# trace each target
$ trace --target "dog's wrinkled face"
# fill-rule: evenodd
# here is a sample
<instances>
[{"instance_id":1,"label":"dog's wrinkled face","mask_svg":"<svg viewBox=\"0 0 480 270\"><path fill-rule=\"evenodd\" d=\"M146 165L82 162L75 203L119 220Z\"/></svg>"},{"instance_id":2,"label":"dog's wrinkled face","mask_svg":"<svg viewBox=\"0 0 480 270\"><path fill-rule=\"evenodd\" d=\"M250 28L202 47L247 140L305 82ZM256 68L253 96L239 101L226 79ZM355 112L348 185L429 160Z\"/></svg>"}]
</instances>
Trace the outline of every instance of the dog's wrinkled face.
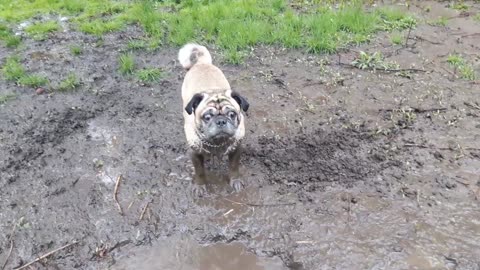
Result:
<instances>
[{"instance_id":1,"label":"dog's wrinkled face","mask_svg":"<svg viewBox=\"0 0 480 270\"><path fill-rule=\"evenodd\" d=\"M242 110L247 112L249 104L245 99L236 93L230 93L228 92L224 94L217 94L210 96L206 94L196 94L192 99L185 109L187 113L195 115L195 126L201 139L210 142L220 142L234 137L243 118L241 111Z\"/></svg>"}]
</instances>

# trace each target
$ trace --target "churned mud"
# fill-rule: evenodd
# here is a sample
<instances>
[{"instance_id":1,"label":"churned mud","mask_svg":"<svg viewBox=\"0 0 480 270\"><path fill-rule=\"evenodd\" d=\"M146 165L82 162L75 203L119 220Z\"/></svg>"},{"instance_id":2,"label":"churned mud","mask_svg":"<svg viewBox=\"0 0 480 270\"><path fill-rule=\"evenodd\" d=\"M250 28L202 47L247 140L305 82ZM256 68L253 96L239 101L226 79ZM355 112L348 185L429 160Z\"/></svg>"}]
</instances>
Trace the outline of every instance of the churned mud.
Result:
<instances>
[{"instance_id":1,"label":"churned mud","mask_svg":"<svg viewBox=\"0 0 480 270\"><path fill-rule=\"evenodd\" d=\"M479 73L480 25L470 15L446 7L444 2L419 1L409 7L421 18L434 20L441 16L450 17L446 26L435 26L422 23L411 31L406 45L392 45L387 34L375 37L370 44L347 49L336 55L316 56L269 47L257 47L244 66L222 65L218 52L212 48L215 63L223 69L233 86L251 101L241 170L247 187L241 193L233 193L220 173L212 172L208 196L200 199L192 197L190 191L192 169L183 135L180 88L184 73L175 61L178 48L163 49L156 52L135 52L138 66L162 67L167 73L158 83L147 84L119 75L117 59L122 49L122 41L140 35L136 28L107 36L100 47L92 37L67 32L57 33L43 43L27 42L22 61L29 71L48 76L54 83L74 71L82 81L79 90L62 93L47 90L43 95L1 80L0 94L16 93L16 98L0 106L0 267L7 258L6 270L18 267L68 243L76 243L32 265L30 269L221 269L241 270L300 269L480 269L480 83L459 78L445 60L450 53L460 53ZM360 52L381 52L387 61L395 61L403 68L420 69L401 72L359 70L348 65ZM82 45L84 53L73 57L68 50L71 44ZM479 13L478 4L471 4L470 14ZM0 55L3 59L13 52L2 48Z\"/></svg>"}]
</instances>

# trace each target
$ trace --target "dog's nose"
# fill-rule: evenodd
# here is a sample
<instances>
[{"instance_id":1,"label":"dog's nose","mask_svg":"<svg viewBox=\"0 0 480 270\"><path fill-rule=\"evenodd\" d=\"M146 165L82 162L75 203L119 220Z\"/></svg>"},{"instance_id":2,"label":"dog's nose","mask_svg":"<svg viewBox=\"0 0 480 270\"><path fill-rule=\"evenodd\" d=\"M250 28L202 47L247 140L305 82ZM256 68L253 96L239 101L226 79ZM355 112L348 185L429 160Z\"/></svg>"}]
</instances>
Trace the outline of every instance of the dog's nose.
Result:
<instances>
[{"instance_id":1,"label":"dog's nose","mask_svg":"<svg viewBox=\"0 0 480 270\"><path fill-rule=\"evenodd\" d=\"M222 127L226 125L227 123L226 119L222 118L218 118L220 119L216 119L216 122L217 126Z\"/></svg>"}]
</instances>

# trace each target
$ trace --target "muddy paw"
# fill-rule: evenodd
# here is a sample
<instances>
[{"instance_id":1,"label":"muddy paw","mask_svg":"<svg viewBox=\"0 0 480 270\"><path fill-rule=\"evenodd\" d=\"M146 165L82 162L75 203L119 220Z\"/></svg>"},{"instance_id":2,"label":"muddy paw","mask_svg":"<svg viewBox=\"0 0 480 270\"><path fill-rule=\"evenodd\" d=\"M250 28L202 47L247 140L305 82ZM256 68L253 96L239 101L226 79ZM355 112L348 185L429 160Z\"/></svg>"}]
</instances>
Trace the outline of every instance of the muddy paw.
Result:
<instances>
[{"instance_id":1,"label":"muddy paw","mask_svg":"<svg viewBox=\"0 0 480 270\"><path fill-rule=\"evenodd\" d=\"M236 191L234 192L238 192L242 190L244 186L243 180L242 182L240 179L234 179L230 181L230 186Z\"/></svg>"},{"instance_id":2,"label":"muddy paw","mask_svg":"<svg viewBox=\"0 0 480 270\"><path fill-rule=\"evenodd\" d=\"M206 186L204 183L203 185L193 184L192 188L192 192L195 197L203 197L207 192Z\"/></svg>"}]
</instances>

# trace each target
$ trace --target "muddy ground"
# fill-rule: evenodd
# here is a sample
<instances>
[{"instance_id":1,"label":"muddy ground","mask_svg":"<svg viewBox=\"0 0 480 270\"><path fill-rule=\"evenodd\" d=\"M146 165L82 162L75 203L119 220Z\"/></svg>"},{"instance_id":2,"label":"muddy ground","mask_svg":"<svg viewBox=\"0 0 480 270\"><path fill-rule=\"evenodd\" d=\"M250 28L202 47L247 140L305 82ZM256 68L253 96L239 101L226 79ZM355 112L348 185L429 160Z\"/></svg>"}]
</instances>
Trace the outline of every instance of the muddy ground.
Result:
<instances>
[{"instance_id":1,"label":"muddy ground","mask_svg":"<svg viewBox=\"0 0 480 270\"><path fill-rule=\"evenodd\" d=\"M5 270L17 267L66 244L76 243L32 265L29 269L299 269L480 269L480 84L456 78L446 62L448 53L459 52L479 70L480 26L469 14L446 8L446 3L422 1L410 7L421 18L434 19L442 15L451 17L446 27L421 24L412 31L407 46L392 45L388 34L381 34L369 44L342 51L339 55L317 56L275 48L257 47L244 66L223 65L219 52L212 47L213 59L225 72L233 87L244 94L250 102L242 170L247 188L235 195L222 180L221 165L211 175L212 184L207 198L197 199L190 196L191 168L182 128L180 88L184 73L175 61L178 48L162 49L156 52L134 52L139 66L157 66L168 71L158 84L142 84L118 74L117 59L128 39L141 36L137 28L108 35L99 47L95 38L67 31L55 34L45 42L26 41L22 61L29 71L46 75L55 83L70 72L75 72L82 81L81 87L73 92L61 93L52 91L39 95L32 89L18 87L9 82L0 81L0 94L15 92L18 97L0 106L0 266L9 257ZM403 76L393 72L359 70L339 63L350 63L360 50L383 53L389 61L396 61L401 67L423 69ZM113 194L116 181L122 175L117 195L123 214L119 213ZM70 44L82 45L84 52L81 56L71 56ZM13 52L1 47L0 56L3 60ZM427 4L433 8L429 13L421 11ZM479 12L478 4L468 12Z\"/></svg>"}]
</instances>

